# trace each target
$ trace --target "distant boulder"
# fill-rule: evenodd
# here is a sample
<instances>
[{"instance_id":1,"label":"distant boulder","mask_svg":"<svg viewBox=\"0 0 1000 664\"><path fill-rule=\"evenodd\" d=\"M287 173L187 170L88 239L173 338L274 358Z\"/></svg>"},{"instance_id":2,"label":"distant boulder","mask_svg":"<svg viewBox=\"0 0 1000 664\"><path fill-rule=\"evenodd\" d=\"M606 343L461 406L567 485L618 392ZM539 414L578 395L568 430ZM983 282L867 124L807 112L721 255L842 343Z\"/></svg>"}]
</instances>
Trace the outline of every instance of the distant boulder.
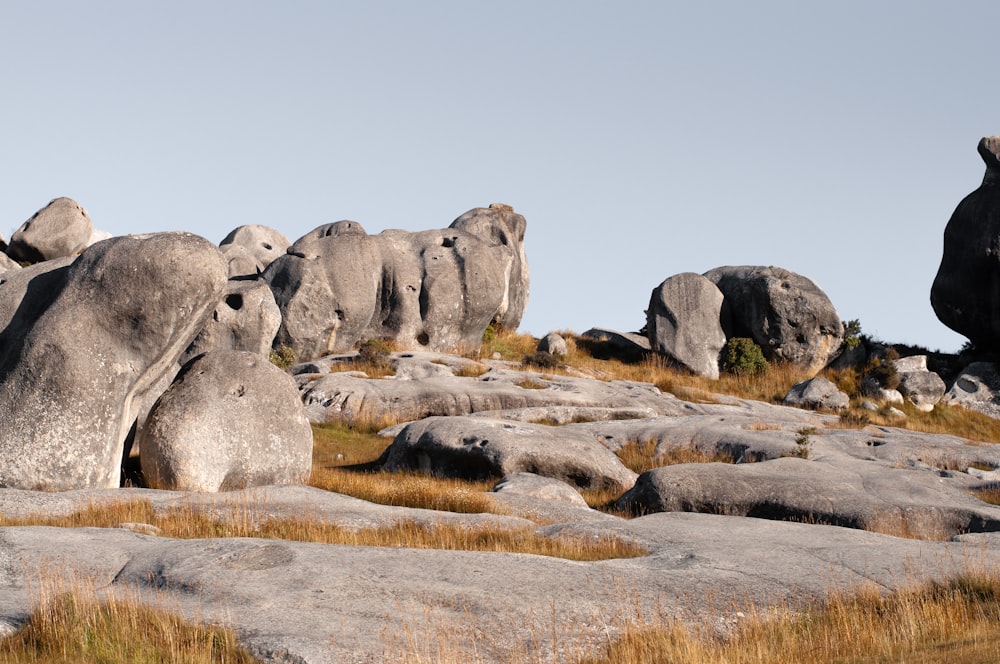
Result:
<instances>
[{"instance_id":1,"label":"distant boulder","mask_svg":"<svg viewBox=\"0 0 1000 664\"><path fill-rule=\"evenodd\" d=\"M69 266L42 271L23 286L25 295L0 336L0 487L54 490L118 487L124 443L145 397L173 367L224 294L226 266L217 248L205 239L182 232L112 238L90 247Z\"/></svg>"},{"instance_id":2,"label":"distant boulder","mask_svg":"<svg viewBox=\"0 0 1000 664\"><path fill-rule=\"evenodd\" d=\"M36 263L57 258L73 256L79 253L88 246L94 229L90 217L85 209L72 199L61 197L53 200L47 205L36 212L15 231L7 248L7 255L16 261L28 263Z\"/></svg>"},{"instance_id":3,"label":"distant boulder","mask_svg":"<svg viewBox=\"0 0 1000 664\"><path fill-rule=\"evenodd\" d=\"M237 351L213 351L198 357L186 365L170 387L154 405L138 438L143 475L150 487L186 491L222 491L262 485L300 483L308 479L311 469L313 438L294 381L260 354Z\"/></svg>"},{"instance_id":4,"label":"distant boulder","mask_svg":"<svg viewBox=\"0 0 1000 664\"><path fill-rule=\"evenodd\" d=\"M564 337L556 332L551 332L540 339L536 347L537 352L550 354L556 356L564 356L568 354L568 346Z\"/></svg>"},{"instance_id":5,"label":"distant boulder","mask_svg":"<svg viewBox=\"0 0 1000 664\"><path fill-rule=\"evenodd\" d=\"M835 384L823 377L815 377L808 380L799 382L792 386L784 398L784 404L800 407L816 409L840 410L848 407L850 399L848 395L838 389Z\"/></svg>"},{"instance_id":6,"label":"distant boulder","mask_svg":"<svg viewBox=\"0 0 1000 664\"><path fill-rule=\"evenodd\" d=\"M988 362L974 362L962 370L951 387L942 398L942 402L949 405L956 405L979 412L995 419L1000 419L1000 372L995 364Z\"/></svg>"},{"instance_id":7,"label":"distant boulder","mask_svg":"<svg viewBox=\"0 0 1000 664\"><path fill-rule=\"evenodd\" d=\"M930 291L931 305L940 321L953 330L969 338L979 351L1000 351L1000 253L997 248L1000 244L1000 136L982 138L978 145L978 151L986 166L985 176L980 187L968 195L958 204L945 228L942 260Z\"/></svg>"},{"instance_id":8,"label":"distant boulder","mask_svg":"<svg viewBox=\"0 0 1000 664\"><path fill-rule=\"evenodd\" d=\"M523 256L519 241L524 232L515 224L512 231L499 222L524 218L501 210L495 214L475 214L450 229L414 232L392 230L369 236L358 222L343 221L323 226L300 238L262 274L271 288L283 317L276 343L290 347L300 359L311 359L327 353L347 351L367 338L393 339L403 349L454 350L479 348L486 327L495 321L509 326L520 320L517 303L528 294L511 287L518 262ZM494 230L499 239L491 240Z\"/></svg>"},{"instance_id":9,"label":"distant boulder","mask_svg":"<svg viewBox=\"0 0 1000 664\"><path fill-rule=\"evenodd\" d=\"M267 356L281 322L281 315L270 289L264 281L231 279L227 283L226 293L201 331L180 359L181 364L209 350L238 350L251 352Z\"/></svg>"},{"instance_id":10,"label":"distant boulder","mask_svg":"<svg viewBox=\"0 0 1000 664\"><path fill-rule=\"evenodd\" d=\"M653 290L646 313L647 319L647 335L652 349L670 357L694 373L714 380L719 378L719 355L727 340L720 321L724 295L711 280L695 273L681 273L668 278Z\"/></svg>"},{"instance_id":11,"label":"distant boulder","mask_svg":"<svg viewBox=\"0 0 1000 664\"><path fill-rule=\"evenodd\" d=\"M272 262L284 254L291 243L282 233L266 226L253 224L249 225L239 226L228 234L220 243L220 248L231 246L238 246L245 249L255 262L255 273L260 273Z\"/></svg>"},{"instance_id":12,"label":"distant boulder","mask_svg":"<svg viewBox=\"0 0 1000 664\"><path fill-rule=\"evenodd\" d=\"M759 345L768 359L787 361L814 375L826 366L836 355L843 339L843 327L836 309L823 291L810 279L779 267L747 266L726 266L711 270L703 275L715 284L723 294L722 325L727 337L749 337Z\"/></svg>"}]
</instances>

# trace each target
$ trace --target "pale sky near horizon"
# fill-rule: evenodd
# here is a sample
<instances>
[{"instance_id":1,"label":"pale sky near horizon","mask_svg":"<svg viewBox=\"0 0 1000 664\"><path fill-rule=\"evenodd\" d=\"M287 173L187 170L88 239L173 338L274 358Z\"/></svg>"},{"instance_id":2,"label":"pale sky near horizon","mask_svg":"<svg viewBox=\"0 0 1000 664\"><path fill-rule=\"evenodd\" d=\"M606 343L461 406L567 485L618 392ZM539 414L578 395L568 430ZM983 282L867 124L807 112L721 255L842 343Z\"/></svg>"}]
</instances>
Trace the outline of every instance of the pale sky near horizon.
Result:
<instances>
[{"instance_id":1,"label":"pale sky near horizon","mask_svg":"<svg viewBox=\"0 0 1000 664\"><path fill-rule=\"evenodd\" d=\"M1000 4L992 2L502 2L106 2L16 2L0 1L0 128L0 231L5 237L53 197L70 196L88 209L97 227L114 234L188 230L217 242L239 224L266 224L294 240L323 223L352 218L370 231L441 228L470 208L505 202L526 217L531 296L520 330L540 336L553 329L639 329L653 288L673 274L730 265L778 265L810 277L827 293L843 319L860 318L864 330L884 340L956 351L965 339L936 320L928 294L941 257L943 230L958 201L980 185L985 167L975 151L979 137L1000 133L1000 87L993 82L993 29L1000 18Z\"/></svg>"}]
</instances>

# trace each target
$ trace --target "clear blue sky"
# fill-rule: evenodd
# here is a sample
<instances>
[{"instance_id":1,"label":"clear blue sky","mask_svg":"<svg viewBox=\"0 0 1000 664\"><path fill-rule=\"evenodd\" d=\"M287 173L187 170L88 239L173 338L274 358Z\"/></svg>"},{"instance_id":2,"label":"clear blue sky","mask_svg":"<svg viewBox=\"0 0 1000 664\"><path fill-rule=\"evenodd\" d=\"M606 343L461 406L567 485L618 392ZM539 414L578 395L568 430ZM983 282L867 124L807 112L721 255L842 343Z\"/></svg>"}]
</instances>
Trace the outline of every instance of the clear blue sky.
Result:
<instances>
[{"instance_id":1,"label":"clear blue sky","mask_svg":"<svg viewBox=\"0 0 1000 664\"><path fill-rule=\"evenodd\" d=\"M532 295L520 329L539 336L552 329L640 328L651 290L672 274L738 264L778 265L805 274L827 292L843 319L860 318L865 330L883 339L955 351L964 339L938 323L929 304L929 289L940 261L944 226L957 203L980 184L984 167L975 150L980 136L1000 133L995 37L999 2L297 2L35 1L0 4L0 230L6 236L52 197L71 196L89 210L97 227L115 234L187 229L217 242L239 224L265 224L294 240L322 223L352 218L369 230L442 228L467 209L505 201L526 217Z\"/></svg>"}]
</instances>

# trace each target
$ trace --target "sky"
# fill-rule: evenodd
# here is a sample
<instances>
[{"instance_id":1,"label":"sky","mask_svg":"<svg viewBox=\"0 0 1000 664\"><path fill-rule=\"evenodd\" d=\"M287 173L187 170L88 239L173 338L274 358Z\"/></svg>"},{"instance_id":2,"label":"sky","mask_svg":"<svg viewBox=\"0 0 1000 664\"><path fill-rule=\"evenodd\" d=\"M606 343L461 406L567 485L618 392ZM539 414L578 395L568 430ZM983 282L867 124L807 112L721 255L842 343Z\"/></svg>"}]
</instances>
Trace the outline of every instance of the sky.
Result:
<instances>
[{"instance_id":1,"label":"sky","mask_svg":"<svg viewBox=\"0 0 1000 664\"><path fill-rule=\"evenodd\" d=\"M928 299L941 256L943 231L957 203L981 184L984 166L975 149L980 137L1000 133L1000 100L993 29L1000 21L1000 3L896 1L620 2L566 1L283 2L10 0L0 3L0 230L5 238L52 198L69 195L88 210L97 228L115 234L186 230L218 242L240 224L264 224L295 240L319 225L343 219L358 221L369 232L442 228L470 208L505 202L527 218L525 246L531 273L530 297L520 330L540 337L551 330L640 329L652 290L669 276L727 265L776 265L809 277L828 295L843 320L860 319L863 331L882 340L955 352L965 340L937 320Z\"/></svg>"}]
</instances>

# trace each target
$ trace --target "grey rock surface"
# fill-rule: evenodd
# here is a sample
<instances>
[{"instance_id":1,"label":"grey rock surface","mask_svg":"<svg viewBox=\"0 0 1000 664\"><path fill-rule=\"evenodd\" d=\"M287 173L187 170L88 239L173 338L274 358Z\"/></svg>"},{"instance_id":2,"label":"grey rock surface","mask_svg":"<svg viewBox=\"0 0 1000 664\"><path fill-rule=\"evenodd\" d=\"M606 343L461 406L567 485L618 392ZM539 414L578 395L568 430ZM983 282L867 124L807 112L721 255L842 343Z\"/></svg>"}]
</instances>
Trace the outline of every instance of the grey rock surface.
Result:
<instances>
[{"instance_id":1,"label":"grey rock surface","mask_svg":"<svg viewBox=\"0 0 1000 664\"><path fill-rule=\"evenodd\" d=\"M668 278L652 291L647 311L647 334L651 348L657 352L665 354L696 374L715 380L719 378L719 355L726 342L726 336L721 324L721 313L723 302L723 294L712 281L695 273L681 273Z\"/></svg>"},{"instance_id":2,"label":"grey rock surface","mask_svg":"<svg viewBox=\"0 0 1000 664\"><path fill-rule=\"evenodd\" d=\"M563 502L584 507L588 504L577 490L564 481L528 472L518 472L504 477L493 488L494 493L501 493L525 495L547 501Z\"/></svg>"},{"instance_id":3,"label":"grey rock surface","mask_svg":"<svg viewBox=\"0 0 1000 664\"><path fill-rule=\"evenodd\" d=\"M451 350L479 348L486 327L496 321L515 326L527 297L527 285L513 293L518 260L524 259L520 243L524 230L505 223L521 216L499 210L457 219L453 229L413 232L390 230L370 237L357 222L343 221L318 228L297 241L265 270L264 277L274 292L283 320L276 342L291 347L301 359L310 359L332 352L344 352L366 339L393 339L401 349ZM527 279L526 264L520 277Z\"/></svg>"},{"instance_id":4,"label":"grey rock surface","mask_svg":"<svg viewBox=\"0 0 1000 664\"><path fill-rule=\"evenodd\" d=\"M958 405L968 409L973 410L994 418L1000 418L1000 373L992 362L974 362L962 370L949 390L943 396L942 401L950 405Z\"/></svg>"},{"instance_id":5,"label":"grey rock surface","mask_svg":"<svg viewBox=\"0 0 1000 664\"><path fill-rule=\"evenodd\" d=\"M550 332L539 340L536 350L539 352L547 353L558 356L564 356L568 354L568 345L564 337L557 332Z\"/></svg>"},{"instance_id":6,"label":"grey rock surface","mask_svg":"<svg viewBox=\"0 0 1000 664\"><path fill-rule=\"evenodd\" d=\"M18 309L0 336L0 486L52 490L118 486L124 442L145 395L175 363L221 298L225 284L225 264L218 250L205 239L181 232L113 238L90 247L68 267L36 276L56 288L43 307L35 303Z\"/></svg>"},{"instance_id":7,"label":"grey rock surface","mask_svg":"<svg viewBox=\"0 0 1000 664\"><path fill-rule=\"evenodd\" d=\"M281 323L281 315L270 289L264 281L231 279L227 282L225 295L216 306L210 318L180 359L181 364L200 354L213 350L237 350L269 355L273 342Z\"/></svg>"},{"instance_id":8,"label":"grey rock surface","mask_svg":"<svg viewBox=\"0 0 1000 664\"><path fill-rule=\"evenodd\" d=\"M995 249L1000 238L1000 137L983 137L978 143L978 151L986 166L982 185L959 202L945 228L942 260L930 290L930 302L939 320L949 328L969 338L979 351L994 351L1000 348L997 341L1000 337L1000 258Z\"/></svg>"},{"instance_id":9,"label":"grey rock surface","mask_svg":"<svg viewBox=\"0 0 1000 664\"><path fill-rule=\"evenodd\" d=\"M926 371L902 371L898 373L900 380L899 391L905 399L911 402L919 409L925 412L931 411L944 395L946 388L946 384L937 373Z\"/></svg>"},{"instance_id":10,"label":"grey rock surface","mask_svg":"<svg viewBox=\"0 0 1000 664\"><path fill-rule=\"evenodd\" d=\"M625 381L603 381L559 375L533 373L502 368L502 364L484 360L491 370L476 377L455 375L442 364L428 368L422 380L408 379L417 368L412 366L402 375L371 379L346 372L322 374L301 373L295 376L310 421L316 423L339 421L343 423L417 420L432 415L466 415L478 412L527 408L535 406L544 408L581 407L642 409L648 414L681 414L694 407L648 384ZM409 353L396 353L394 359ZM544 413L539 412L540 419L546 419Z\"/></svg>"},{"instance_id":11,"label":"grey rock surface","mask_svg":"<svg viewBox=\"0 0 1000 664\"><path fill-rule=\"evenodd\" d=\"M461 215L450 224L449 228L462 229L485 240L494 246L506 247L511 256L511 261L506 292L495 316L494 321L504 329L515 330L519 325L528 302L530 290L530 279L527 259L524 246L526 222L523 216L514 212L510 205L494 203L487 208L475 208Z\"/></svg>"},{"instance_id":12,"label":"grey rock surface","mask_svg":"<svg viewBox=\"0 0 1000 664\"><path fill-rule=\"evenodd\" d=\"M91 219L85 209L72 199L63 197L52 200L44 207L36 212L14 232L6 251L7 255L16 261L36 263L58 258L75 256L87 247L93 230Z\"/></svg>"},{"instance_id":13,"label":"grey rock surface","mask_svg":"<svg viewBox=\"0 0 1000 664\"><path fill-rule=\"evenodd\" d=\"M256 273L260 273L272 262L284 254L291 244L287 237L277 230L257 224L239 226L229 233L220 243L220 248L231 246L242 246L254 260Z\"/></svg>"},{"instance_id":14,"label":"grey rock surface","mask_svg":"<svg viewBox=\"0 0 1000 664\"><path fill-rule=\"evenodd\" d=\"M186 365L170 387L155 403L138 436L143 476L150 487L188 491L224 491L254 486L304 482L311 472L313 437L293 380L258 353L222 350L209 352L194 359Z\"/></svg>"},{"instance_id":15,"label":"grey rock surface","mask_svg":"<svg viewBox=\"0 0 1000 664\"><path fill-rule=\"evenodd\" d=\"M401 430L379 460L382 468L389 471L416 470L439 476L479 479L522 473L530 473L560 480L584 489L611 489L624 491L633 485L637 475L624 466L616 455L592 437L541 425L507 421L454 416L450 417L432 417L408 424Z\"/></svg>"},{"instance_id":16,"label":"grey rock surface","mask_svg":"<svg viewBox=\"0 0 1000 664\"><path fill-rule=\"evenodd\" d=\"M843 336L843 328L838 313L827 296L816 284L806 277L779 267L749 266L726 266L707 271L704 276L715 283L724 296L721 321L727 337L750 337L761 347L767 358L788 361L814 374L819 372L834 358L840 347Z\"/></svg>"},{"instance_id":17,"label":"grey rock surface","mask_svg":"<svg viewBox=\"0 0 1000 664\"><path fill-rule=\"evenodd\" d=\"M847 394L839 390L835 384L823 377L815 377L810 379L794 384L784 398L786 404L799 407L832 410L840 410L848 407L850 400Z\"/></svg>"}]
</instances>

